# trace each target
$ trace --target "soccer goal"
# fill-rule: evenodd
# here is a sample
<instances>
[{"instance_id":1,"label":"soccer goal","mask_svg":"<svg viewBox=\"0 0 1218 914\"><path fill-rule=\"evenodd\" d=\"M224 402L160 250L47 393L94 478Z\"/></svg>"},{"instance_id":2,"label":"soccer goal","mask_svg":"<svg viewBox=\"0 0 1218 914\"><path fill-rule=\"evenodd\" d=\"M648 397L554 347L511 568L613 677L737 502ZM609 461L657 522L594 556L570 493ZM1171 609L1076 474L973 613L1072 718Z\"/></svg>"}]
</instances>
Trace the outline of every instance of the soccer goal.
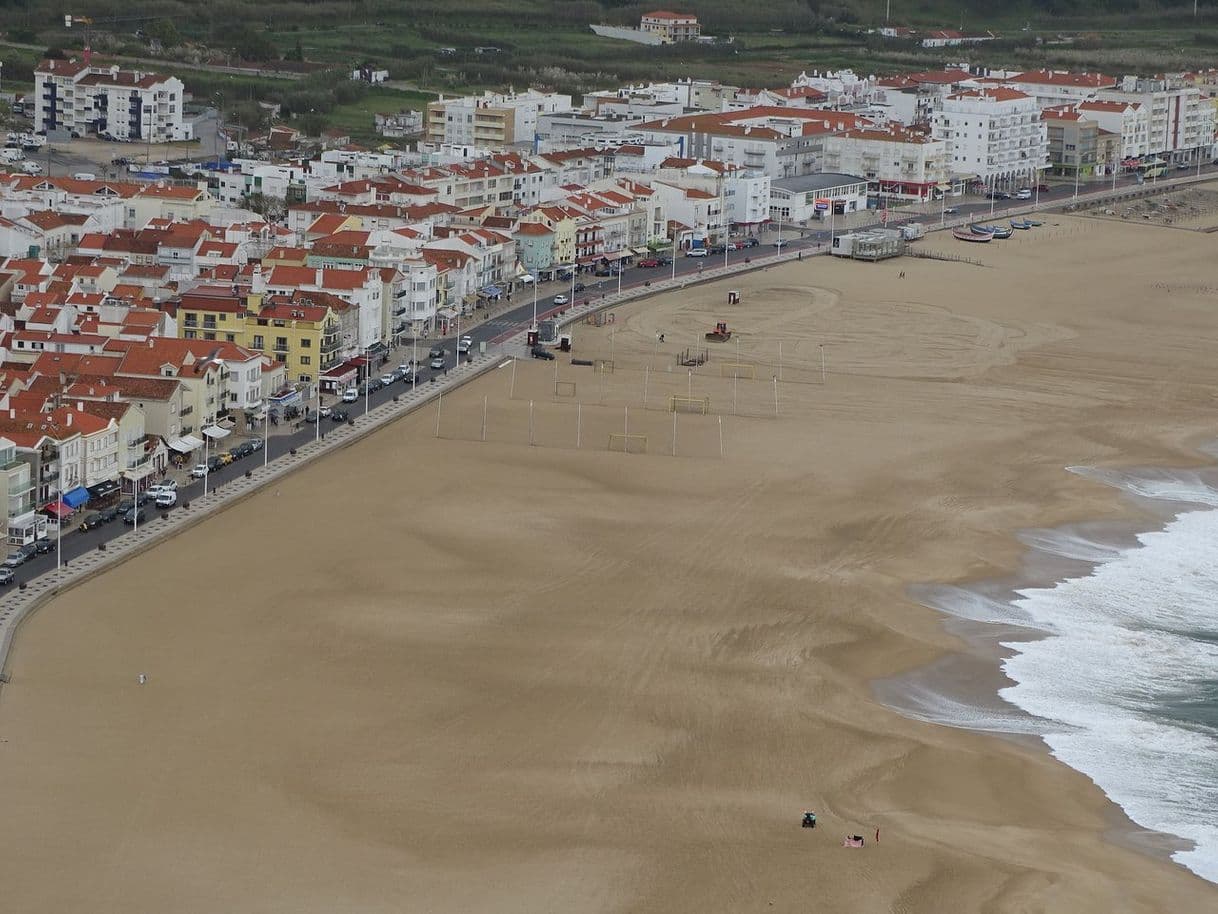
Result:
<instances>
[{"instance_id":1,"label":"soccer goal","mask_svg":"<svg viewBox=\"0 0 1218 914\"><path fill-rule=\"evenodd\" d=\"M647 436L635 434L615 433L610 433L608 437L608 451L620 451L624 453L647 453Z\"/></svg>"},{"instance_id":2,"label":"soccer goal","mask_svg":"<svg viewBox=\"0 0 1218 914\"><path fill-rule=\"evenodd\" d=\"M554 395L557 397L576 397L576 382L564 381L555 380L554 385Z\"/></svg>"},{"instance_id":3,"label":"soccer goal","mask_svg":"<svg viewBox=\"0 0 1218 914\"><path fill-rule=\"evenodd\" d=\"M601 359L596 359L595 370L602 373L615 373L615 364L613 360Z\"/></svg>"},{"instance_id":4,"label":"soccer goal","mask_svg":"<svg viewBox=\"0 0 1218 914\"><path fill-rule=\"evenodd\" d=\"M756 368L754 364L750 363L729 363L721 365L721 376L743 379L755 379L756 375Z\"/></svg>"},{"instance_id":5,"label":"soccer goal","mask_svg":"<svg viewBox=\"0 0 1218 914\"><path fill-rule=\"evenodd\" d=\"M669 401L669 412L687 412L705 415L709 413L710 405L710 398L698 398L674 396L670 396Z\"/></svg>"}]
</instances>

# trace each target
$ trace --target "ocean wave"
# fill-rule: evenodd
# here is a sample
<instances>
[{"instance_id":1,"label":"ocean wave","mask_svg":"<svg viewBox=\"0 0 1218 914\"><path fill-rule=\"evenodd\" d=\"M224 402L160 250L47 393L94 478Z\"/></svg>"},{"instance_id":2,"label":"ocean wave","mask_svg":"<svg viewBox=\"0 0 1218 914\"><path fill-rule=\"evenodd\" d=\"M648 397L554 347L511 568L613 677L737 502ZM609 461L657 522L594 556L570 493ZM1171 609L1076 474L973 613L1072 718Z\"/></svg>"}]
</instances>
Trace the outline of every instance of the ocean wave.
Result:
<instances>
[{"instance_id":1,"label":"ocean wave","mask_svg":"<svg viewBox=\"0 0 1218 914\"><path fill-rule=\"evenodd\" d=\"M1218 510L1184 512L1161 531L1140 535L1140 546L1124 550L1086 576L1067 580L1053 587L1022 590L1012 607L1048 633L1044 639L1003 644L1012 652L1001 667L1015 684L1000 691L1003 698L1041 720L1041 734L1055 756L1088 776L1142 826L1189 839L1195 847L1175 853L1176 860L1207 879L1218 882L1218 729L1214 727L1213 686L1218 664ZM1142 494L1204 504L1218 495L1202 478L1163 474L1137 483L1130 473L1120 487Z\"/></svg>"}]
</instances>

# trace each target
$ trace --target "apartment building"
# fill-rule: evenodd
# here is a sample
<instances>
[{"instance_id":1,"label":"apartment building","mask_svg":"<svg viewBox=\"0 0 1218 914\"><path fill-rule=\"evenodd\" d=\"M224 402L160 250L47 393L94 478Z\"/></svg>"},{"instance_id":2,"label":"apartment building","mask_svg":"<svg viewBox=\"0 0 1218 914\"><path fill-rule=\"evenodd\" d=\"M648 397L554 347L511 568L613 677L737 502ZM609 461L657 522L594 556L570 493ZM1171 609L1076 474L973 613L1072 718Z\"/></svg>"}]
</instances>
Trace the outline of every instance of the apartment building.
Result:
<instances>
[{"instance_id":1,"label":"apartment building","mask_svg":"<svg viewBox=\"0 0 1218 914\"><path fill-rule=\"evenodd\" d=\"M502 148L521 143L532 143L537 127L538 116L571 109L572 101L569 95L531 90L516 94L501 94L487 91L481 96L469 96L438 100L427 105L424 140L429 143L479 146L491 148Z\"/></svg>"},{"instance_id":2,"label":"apartment building","mask_svg":"<svg viewBox=\"0 0 1218 914\"><path fill-rule=\"evenodd\" d=\"M742 110L662 119L638 127L646 142L654 143L677 142L682 157L720 161L742 166L746 170L776 178L815 173L821 170L826 137L836 132L868 126L873 121L847 112L777 107L757 107Z\"/></svg>"},{"instance_id":3,"label":"apartment building","mask_svg":"<svg viewBox=\"0 0 1218 914\"><path fill-rule=\"evenodd\" d=\"M312 383L323 373L341 362L341 323L339 317L327 303L319 303L320 295L299 291L289 295L268 295L258 310L247 314L249 347L285 364L288 381Z\"/></svg>"},{"instance_id":4,"label":"apartment building","mask_svg":"<svg viewBox=\"0 0 1218 914\"><path fill-rule=\"evenodd\" d=\"M1192 162L1211 159L1214 145L1215 111L1211 99L1196 86L1176 77L1147 79L1127 76L1114 88L1095 93L1098 100L1141 104L1146 110L1147 124L1147 153L1177 162Z\"/></svg>"},{"instance_id":5,"label":"apartment building","mask_svg":"<svg viewBox=\"0 0 1218 914\"><path fill-rule=\"evenodd\" d=\"M880 199L923 202L933 198L939 185L949 180L952 171L945 141L928 135L922 131L892 125L888 127L869 127L849 130L827 137L824 158L825 172L865 177L871 184L871 189Z\"/></svg>"},{"instance_id":6,"label":"apartment building","mask_svg":"<svg viewBox=\"0 0 1218 914\"><path fill-rule=\"evenodd\" d=\"M92 134L117 140L160 143L192 139L192 125L183 118L183 84L178 78L137 70L120 70L117 66L97 67L74 60L44 60L35 68L34 119L37 132L65 131L80 135Z\"/></svg>"},{"instance_id":7,"label":"apartment building","mask_svg":"<svg viewBox=\"0 0 1218 914\"><path fill-rule=\"evenodd\" d=\"M661 10L642 14L640 21L640 30L655 35L661 39L661 43L666 44L697 40L702 33L697 17L688 13L679 13Z\"/></svg>"},{"instance_id":8,"label":"apartment building","mask_svg":"<svg viewBox=\"0 0 1218 914\"><path fill-rule=\"evenodd\" d=\"M1001 83L1032 97L1038 107L1042 108L1080 102L1092 97L1102 90L1117 88L1118 80L1114 77L1099 73L1062 71L1042 69L1006 76L1001 79Z\"/></svg>"},{"instance_id":9,"label":"apartment building","mask_svg":"<svg viewBox=\"0 0 1218 914\"><path fill-rule=\"evenodd\" d=\"M1150 125L1149 108L1140 102L1091 99L1078 104L1077 111L1097 124L1098 128L1119 137L1120 159L1136 159L1150 154L1149 136Z\"/></svg>"},{"instance_id":10,"label":"apartment building","mask_svg":"<svg viewBox=\"0 0 1218 914\"><path fill-rule=\"evenodd\" d=\"M655 173L656 179L681 186L706 190L723 200L723 222L728 229L748 230L762 224L770 218L771 178L767 175L746 170L739 166L723 162L671 157L661 162Z\"/></svg>"},{"instance_id":11,"label":"apartment building","mask_svg":"<svg viewBox=\"0 0 1218 914\"><path fill-rule=\"evenodd\" d=\"M990 187L1019 185L1036 182L1037 177L1048 165L1047 131L1035 98L1008 86L959 91L943 99L932 117L932 137L945 143L948 168L953 175L970 177Z\"/></svg>"}]
</instances>

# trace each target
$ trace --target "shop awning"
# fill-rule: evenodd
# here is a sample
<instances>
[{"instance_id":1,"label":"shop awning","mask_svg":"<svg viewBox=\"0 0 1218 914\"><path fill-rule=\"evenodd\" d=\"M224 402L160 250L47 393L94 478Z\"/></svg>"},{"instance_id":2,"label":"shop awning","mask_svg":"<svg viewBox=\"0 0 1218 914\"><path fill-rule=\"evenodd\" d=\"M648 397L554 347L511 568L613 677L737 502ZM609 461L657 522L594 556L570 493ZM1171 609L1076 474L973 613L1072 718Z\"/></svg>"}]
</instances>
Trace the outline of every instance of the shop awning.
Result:
<instances>
[{"instance_id":1,"label":"shop awning","mask_svg":"<svg viewBox=\"0 0 1218 914\"><path fill-rule=\"evenodd\" d=\"M69 508L74 509L78 508L88 502L90 498L90 492L83 486L78 486L63 494L62 500Z\"/></svg>"},{"instance_id":2,"label":"shop awning","mask_svg":"<svg viewBox=\"0 0 1218 914\"><path fill-rule=\"evenodd\" d=\"M149 461L141 465L125 470L123 476L129 481L138 481L153 473L155 469L153 462Z\"/></svg>"},{"instance_id":3,"label":"shop awning","mask_svg":"<svg viewBox=\"0 0 1218 914\"><path fill-rule=\"evenodd\" d=\"M447 319L451 320L457 318L457 310L450 308L445 308L437 310L437 316L443 319Z\"/></svg>"},{"instance_id":4,"label":"shop awning","mask_svg":"<svg viewBox=\"0 0 1218 914\"><path fill-rule=\"evenodd\" d=\"M489 285L483 289L481 294L488 296L500 296L503 291L499 286Z\"/></svg>"},{"instance_id":5,"label":"shop awning","mask_svg":"<svg viewBox=\"0 0 1218 914\"><path fill-rule=\"evenodd\" d=\"M204 445L203 441L192 435L187 435L182 437L173 439L167 443L171 449L180 453L189 453Z\"/></svg>"},{"instance_id":6,"label":"shop awning","mask_svg":"<svg viewBox=\"0 0 1218 914\"><path fill-rule=\"evenodd\" d=\"M214 439L221 439L228 436L230 434L230 430L222 428L216 425L202 429L203 434L209 438Z\"/></svg>"},{"instance_id":7,"label":"shop awning","mask_svg":"<svg viewBox=\"0 0 1218 914\"><path fill-rule=\"evenodd\" d=\"M92 499L101 499L118 492L120 487L116 481L106 480L91 487L87 490Z\"/></svg>"},{"instance_id":8,"label":"shop awning","mask_svg":"<svg viewBox=\"0 0 1218 914\"><path fill-rule=\"evenodd\" d=\"M59 518L63 518L68 516L72 513L71 509L61 502L49 503L42 509L42 513L55 516Z\"/></svg>"}]
</instances>

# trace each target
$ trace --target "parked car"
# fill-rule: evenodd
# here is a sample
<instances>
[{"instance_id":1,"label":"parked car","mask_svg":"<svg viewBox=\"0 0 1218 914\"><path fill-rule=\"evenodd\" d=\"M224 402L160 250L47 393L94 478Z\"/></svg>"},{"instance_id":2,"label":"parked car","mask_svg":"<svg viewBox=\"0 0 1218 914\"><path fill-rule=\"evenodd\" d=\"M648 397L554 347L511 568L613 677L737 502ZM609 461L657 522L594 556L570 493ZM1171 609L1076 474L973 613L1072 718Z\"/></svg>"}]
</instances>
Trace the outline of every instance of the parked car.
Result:
<instances>
[{"instance_id":1,"label":"parked car","mask_svg":"<svg viewBox=\"0 0 1218 914\"><path fill-rule=\"evenodd\" d=\"M443 347L439 345L433 345L430 349L428 353L429 358L443 357L446 353Z\"/></svg>"},{"instance_id":2,"label":"parked car","mask_svg":"<svg viewBox=\"0 0 1218 914\"><path fill-rule=\"evenodd\" d=\"M1021 200L1033 199L1033 190L1029 188L1022 188L1016 191L1015 198Z\"/></svg>"},{"instance_id":3,"label":"parked car","mask_svg":"<svg viewBox=\"0 0 1218 914\"><path fill-rule=\"evenodd\" d=\"M685 251L685 256L691 258L708 257L708 250L705 248L691 248Z\"/></svg>"},{"instance_id":4,"label":"parked car","mask_svg":"<svg viewBox=\"0 0 1218 914\"><path fill-rule=\"evenodd\" d=\"M727 247L724 245L716 245L710 248L710 254L715 255L719 254L723 254L727 251Z\"/></svg>"},{"instance_id":5,"label":"parked car","mask_svg":"<svg viewBox=\"0 0 1218 914\"><path fill-rule=\"evenodd\" d=\"M123 523L127 525L133 525L145 522L146 518L146 513L142 507L135 508L127 512L123 515Z\"/></svg>"},{"instance_id":6,"label":"parked car","mask_svg":"<svg viewBox=\"0 0 1218 914\"><path fill-rule=\"evenodd\" d=\"M254 453L255 447L251 441L246 441L235 447L232 452L235 459L242 459Z\"/></svg>"},{"instance_id":7,"label":"parked car","mask_svg":"<svg viewBox=\"0 0 1218 914\"><path fill-rule=\"evenodd\" d=\"M743 240L742 245L743 248L750 248L755 247L759 245L759 239L754 237L750 237Z\"/></svg>"},{"instance_id":8,"label":"parked car","mask_svg":"<svg viewBox=\"0 0 1218 914\"><path fill-rule=\"evenodd\" d=\"M86 531L101 526L104 522L101 517L100 512L90 512L83 517L79 525L79 530Z\"/></svg>"},{"instance_id":9,"label":"parked car","mask_svg":"<svg viewBox=\"0 0 1218 914\"><path fill-rule=\"evenodd\" d=\"M177 480L166 479L149 487L146 491L146 495L154 499L163 492L168 491L176 492L178 485Z\"/></svg>"},{"instance_id":10,"label":"parked car","mask_svg":"<svg viewBox=\"0 0 1218 914\"><path fill-rule=\"evenodd\" d=\"M233 462L234 458L231 452L223 452L216 455L213 459L217 461L219 467L230 465Z\"/></svg>"},{"instance_id":11,"label":"parked car","mask_svg":"<svg viewBox=\"0 0 1218 914\"><path fill-rule=\"evenodd\" d=\"M315 424L320 420L320 414L315 410L310 408L306 411L304 419L306 423Z\"/></svg>"},{"instance_id":12,"label":"parked car","mask_svg":"<svg viewBox=\"0 0 1218 914\"><path fill-rule=\"evenodd\" d=\"M379 382L383 387L392 384L396 379L393 372L388 372L379 377Z\"/></svg>"},{"instance_id":13,"label":"parked car","mask_svg":"<svg viewBox=\"0 0 1218 914\"><path fill-rule=\"evenodd\" d=\"M356 387L348 387L343 391L341 399L345 403L349 403L357 401L360 393Z\"/></svg>"},{"instance_id":14,"label":"parked car","mask_svg":"<svg viewBox=\"0 0 1218 914\"><path fill-rule=\"evenodd\" d=\"M1046 184L1038 184L1033 189L1041 193L1045 193L1050 191L1050 186Z\"/></svg>"},{"instance_id":15,"label":"parked car","mask_svg":"<svg viewBox=\"0 0 1218 914\"><path fill-rule=\"evenodd\" d=\"M473 341L472 337L468 336L463 336L459 341L457 347L458 354L468 355L472 349Z\"/></svg>"},{"instance_id":16,"label":"parked car","mask_svg":"<svg viewBox=\"0 0 1218 914\"><path fill-rule=\"evenodd\" d=\"M375 393L380 390L385 386L379 378L370 378L366 383L367 393L370 394Z\"/></svg>"},{"instance_id":17,"label":"parked car","mask_svg":"<svg viewBox=\"0 0 1218 914\"><path fill-rule=\"evenodd\" d=\"M118 504L101 509L98 513L102 523L109 523L118 518L121 512Z\"/></svg>"},{"instance_id":18,"label":"parked car","mask_svg":"<svg viewBox=\"0 0 1218 914\"><path fill-rule=\"evenodd\" d=\"M559 271L556 275L556 279L569 282L573 277L573 272L569 271Z\"/></svg>"},{"instance_id":19,"label":"parked car","mask_svg":"<svg viewBox=\"0 0 1218 914\"><path fill-rule=\"evenodd\" d=\"M37 554L48 554L54 551L56 547L56 543L47 537L42 537L37 539L33 545Z\"/></svg>"},{"instance_id":20,"label":"parked car","mask_svg":"<svg viewBox=\"0 0 1218 914\"><path fill-rule=\"evenodd\" d=\"M1195 167L1191 164L1182 162L1176 165L1176 170L1181 171L1190 171Z\"/></svg>"},{"instance_id":21,"label":"parked car","mask_svg":"<svg viewBox=\"0 0 1218 914\"><path fill-rule=\"evenodd\" d=\"M337 408L331 411L330 418L334 423L341 423L349 420L349 414L344 410Z\"/></svg>"},{"instance_id":22,"label":"parked car","mask_svg":"<svg viewBox=\"0 0 1218 914\"><path fill-rule=\"evenodd\" d=\"M432 358L429 364L431 369L436 370L443 370L446 366L444 356L437 356L439 357Z\"/></svg>"},{"instance_id":23,"label":"parked car","mask_svg":"<svg viewBox=\"0 0 1218 914\"><path fill-rule=\"evenodd\" d=\"M660 261L655 258L646 258L638 261L637 266L641 268L655 268L660 266Z\"/></svg>"},{"instance_id":24,"label":"parked car","mask_svg":"<svg viewBox=\"0 0 1218 914\"><path fill-rule=\"evenodd\" d=\"M209 474L209 466L205 463L199 463L193 467L190 473L191 478L201 479Z\"/></svg>"},{"instance_id":25,"label":"parked car","mask_svg":"<svg viewBox=\"0 0 1218 914\"><path fill-rule=\"evenodd\" d=\"M553 305L564 305L569 304L569 300L568 296L561 294L554 296L553 301Z\"/></svg>"},{"instance_id":26,"label":"parked car","mask_svg":"<svg viewBox=\"0 0 1218 914\"><path fill-rule=\"evenodd\" d=\"M7 585L12 583L15 578L15 572L10 568L0 567L0 585Z\"/></svg>"},{"instance_id":27,"label":"parked car","mask_svg":"<svg viewBox=\"0 0 1218 914\"><path fill-rule=\"evenodd\" d=\"M3 564L7 567L12 568L18 567L26 562L36 554L36 548L31 544L26 544L18 547L8 555Z\"/></svg>"},{"instance_id":28,"label":"parked car","mask_svg":"<svg viewBox=\"0 0 1218 914\"><path fill-rule=\"evenodd\" d=\"M586 290L586 285L580 282L576 282L573 287L573 292L577 293L582 292Z\"/></svg>"},{"instance_id":29,"label":"parked car","mask_svg":"<svg viewBox=\"0 0 1218 914\"><path fill-rule=\"evenodd\" d=\"M947 207L942 211L946 215L955 215L959 213L959 210L955 207Z\"/></svg>"},{"instance_id":30,"label":"parked car","mask_svg":"<svg viewBox=\"0 0 1218 914\"><path fill-rule=\"evenodd\" d=\"M400 375L400 380L407 384L412 383L414 376L414 369L408 366L403 368L399 369Z\"/></svg>"},{"instance_id":31,"label":"parked car","mask_svg":"<svg viewBox=\"0 0 1218 914\"><path fill-rule=\"evenodd\" d=\"M550 351L540 346L534 346L531 350L532 357L536 359L547 360L555 360L555 355Z\"/></svg>"},{"instance_id":32,"label":"parked car","mask_svg":"<svg viewBox=\"0 0 1218 914\"><path fill-rule=\"evenodd\" d=\"M176 505L177 499L177 493L173 491L163 491L156 499L155 503L156 507L161 509L170 508Z\"/></svg>"},{"instance_id":33,"label":"parked car","mask_svg":"<svg viewBox=\"0 0 1218 914\"><path fill-rule=\"evenodd\" d=\"M208 459L207 464L209 471L210 472L214 473L225 465L218 454Z\"/></svg>"}]
</instances>

